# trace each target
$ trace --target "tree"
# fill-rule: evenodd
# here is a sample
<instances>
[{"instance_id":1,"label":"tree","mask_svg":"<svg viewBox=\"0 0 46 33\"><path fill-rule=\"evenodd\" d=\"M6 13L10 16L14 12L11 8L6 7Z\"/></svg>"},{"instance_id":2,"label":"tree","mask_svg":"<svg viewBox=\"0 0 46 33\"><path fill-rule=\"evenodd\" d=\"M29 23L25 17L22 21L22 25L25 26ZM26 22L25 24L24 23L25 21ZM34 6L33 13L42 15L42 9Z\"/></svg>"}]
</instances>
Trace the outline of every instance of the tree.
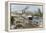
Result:
<instances>
[{"instance_id":1,"label":"tree","mask_svg":"<svg viewBox=\"0 0 46 33\"><path fill-rule=\"evenodd\" d=\"M22 14L25 13L25 9L26 10L30 7L26 6L22 11Z\"/></svg>"},{"instance_id":2,"label":"tree","mask_svg":"<svg viewBox=\"0 0 46 33\"><path fill-rule=\"evenodd\" d=\"M39 11L35 13L34 16L38 16L42 17L43 15L43 14L40 9L37 10Z\"/></svg>"},{"instance_id":3,"label":"tree","mask_svg":"<svg viewBox=\"0 0 46 33\"><path fill-rule=\"evenodd\" d=\"M43 15L43 14L39 8L38 10L39 15L40 13L40 17L44 16Z\"/></svg>"}]
</instances>

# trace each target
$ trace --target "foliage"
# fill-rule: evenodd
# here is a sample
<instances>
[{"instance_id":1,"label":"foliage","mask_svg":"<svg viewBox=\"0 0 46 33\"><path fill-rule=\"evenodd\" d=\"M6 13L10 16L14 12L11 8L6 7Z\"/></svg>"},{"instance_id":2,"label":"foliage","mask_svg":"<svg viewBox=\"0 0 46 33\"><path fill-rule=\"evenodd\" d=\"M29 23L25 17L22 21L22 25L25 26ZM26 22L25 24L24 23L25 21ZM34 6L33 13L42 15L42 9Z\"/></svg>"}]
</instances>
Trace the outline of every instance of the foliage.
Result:
<instances>
[{"instance_id":1,"label":"foliage","mask_svg":"<svg viewBox=\"0 0 46 33\"><path fill-rule=\"evenodd\" d=\"M16 21L16 23L22 23L20 21Z\"/></svg>"},{"instance_id":2,"label":"foliage","mask_svg":"<svg viewBox=\"0 0 46 33\"><path fill-rule=\"evenodd\" d=\"M43 14L39 8L38 11L38 12L34 14L34 16L38 16L42 17L43 15Z\"/></svg>"},{"instance_id":3,"label":"foliage","mask_svg":"<svg viewBox=\"0 0 46 33\"><path fill-rule=\"evenodd\" d=\"M11 24L15 23L14 22L14 18L15 17L11 16Z\"/></svg>"},{"instance_id":4,"label":"foliage","mask_svg":"<svg viewBox=\"0 0 46 33\"><path fill-rule=\"evenodd\" d=\"M19 24L15 26L19 28L22 27L24 27L20 24Z\"/></svg>"}]
</instances>

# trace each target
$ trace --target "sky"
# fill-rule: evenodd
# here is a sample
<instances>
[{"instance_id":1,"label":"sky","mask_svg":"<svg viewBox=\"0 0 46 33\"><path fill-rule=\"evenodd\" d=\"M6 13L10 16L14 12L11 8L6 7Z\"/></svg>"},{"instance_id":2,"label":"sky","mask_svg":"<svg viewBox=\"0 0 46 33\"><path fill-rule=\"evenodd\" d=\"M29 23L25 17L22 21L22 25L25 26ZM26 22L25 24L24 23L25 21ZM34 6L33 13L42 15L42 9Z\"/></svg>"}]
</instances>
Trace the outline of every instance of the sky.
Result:
<instances>
[{"instance_id":1,"label":"sky","mask_svg":"<svg viewBox=\"0 0 46 33\"><path fill-rule=\"evenodd\" d=\"M36 11L37 12L40 7L41 13L42 11L42 6L38 6L30 5L11 5L11 12L13 12L17 11L22 12L18 10L22 10L28 6L28 9L25 11L31 12L29 11L34 12Z\"/></svg>"}]
</instances>

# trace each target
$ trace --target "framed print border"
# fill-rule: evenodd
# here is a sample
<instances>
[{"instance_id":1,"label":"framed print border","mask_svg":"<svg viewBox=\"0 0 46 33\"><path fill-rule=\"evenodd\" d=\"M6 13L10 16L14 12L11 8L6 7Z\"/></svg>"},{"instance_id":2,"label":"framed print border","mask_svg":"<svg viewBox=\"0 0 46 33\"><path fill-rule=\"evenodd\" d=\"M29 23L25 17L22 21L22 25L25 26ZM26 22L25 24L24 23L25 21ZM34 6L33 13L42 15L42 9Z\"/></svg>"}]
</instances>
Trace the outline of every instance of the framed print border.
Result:
<instances>
[{"instance_id":1,"label":"framed print border","mask_svg":"<svg viewBox=\"0 0 46 33\"><path fill-rule=\"evenodd\" d=\"M18 2L14 1L8 1L8 3L7 1L5 5L8 5L4 8L6 8L5 11L6 11L5 14L6 17L4 18L6 19L5 22L6 25L5 26L6 29L5 30L13 32L11 31L16 31L14 32L19 31L32 31L37 30L41 30L45 28L44 17L43 15L43 27L41 28L34 28L30 29L32 28L24 29L18 29L10 30L10 15L11 7L10 9L11 5L12 4L16 4L14 3L19 4L27 4L31 5L29 4L36 5L42 5L42 12L44 9L44 3L41 3L37 2L39 3L35 2L20 2L16 1ZM44 14L44 13L43 12L43 14Z\"/></svg>"}]
</instances>

